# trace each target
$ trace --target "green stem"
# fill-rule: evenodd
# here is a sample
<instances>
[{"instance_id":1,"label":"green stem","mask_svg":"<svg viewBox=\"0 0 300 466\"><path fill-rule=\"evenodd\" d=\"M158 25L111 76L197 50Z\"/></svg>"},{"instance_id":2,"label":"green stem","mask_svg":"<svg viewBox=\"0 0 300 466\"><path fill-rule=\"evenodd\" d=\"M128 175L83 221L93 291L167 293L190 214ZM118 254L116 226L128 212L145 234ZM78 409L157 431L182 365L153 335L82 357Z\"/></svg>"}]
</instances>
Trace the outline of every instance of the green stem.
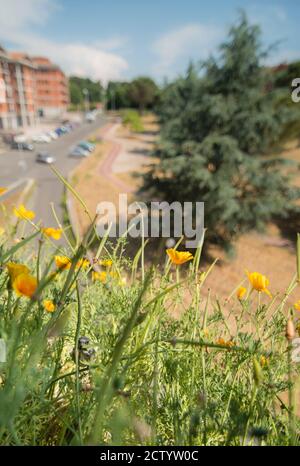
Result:
<instances>
[{"instance_id":1,"label":"green stem","mask_svg":"<svg viewBox=\"0 0 300 466\"><path fill-rule=\"evenodd\" d=\"M288 347L287 355L288 361L288 382L289 386L288 397L289 408L288 412L289 422L289 440L290 446L295 445L296 436L295 434L296 430L295 425L295 406L294 391L294 387L292 373L292 346L289 342Z\"/></svg>"},{"instance_id":2,"label":"green stem","mask_svg":"<svg viewBox=\"0 0 300 466\"><path fill-rule=\"evenodd\" d=\"M76 401L77 407L78 425L80 444L83 445L82 434L81 418L80 401L80 391L79 368L79 355L78 346L81 324L81 318L82 312L81 299L79 285L78 280L76 280L76 284L77 300L78 307L77 322L75 336L75 360L76 370L75 381Z\"/></svg>"},{"instance_id":3,"label":"green stem","mask_svg":"<svg viewBox=\"0 0 300 466\"><path fill-rule=\"evenodd\" d=\"M251 416L252 418L254 403L256 398L257 392L257 386L255 383L253 390L250 404L250 408L249 415L247 419L242 445L244 446L246 441L247 436L250 422Z\"/></svg>"}]
</instances>

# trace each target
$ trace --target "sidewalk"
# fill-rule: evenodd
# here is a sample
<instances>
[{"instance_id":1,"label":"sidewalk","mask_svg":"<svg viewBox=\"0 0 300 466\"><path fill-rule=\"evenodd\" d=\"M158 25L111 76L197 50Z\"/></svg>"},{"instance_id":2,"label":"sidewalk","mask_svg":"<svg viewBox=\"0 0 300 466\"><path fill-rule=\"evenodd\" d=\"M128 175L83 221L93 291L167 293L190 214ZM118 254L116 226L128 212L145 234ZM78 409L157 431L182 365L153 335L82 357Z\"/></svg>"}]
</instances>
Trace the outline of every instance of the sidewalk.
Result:
<instances>
[{"instance_id":1,"label":"sidewalk","mask_svg":"<svg viewBox=\"0 0 300 466\"><path fill-rule=\"evenodd\" d=\"M119 198L119 194L124 193L129 194L131 199L139 186L139 182L132 175L137 172L141 173L150 161L148 154L152 148L155 139L155 135L149 136L148 132L140 134L134 136L119 123L111 123L102 129L98 135L102 138L103 142L94 154L80 164L73 174L73 186L86 203L91 214L95 215L98 203L102 201L108 201L113 203L118 211ZM74 201L78 219L78 223L83 231L88 227L89 220L78 201Z\"/></svg>"}]
</instances>

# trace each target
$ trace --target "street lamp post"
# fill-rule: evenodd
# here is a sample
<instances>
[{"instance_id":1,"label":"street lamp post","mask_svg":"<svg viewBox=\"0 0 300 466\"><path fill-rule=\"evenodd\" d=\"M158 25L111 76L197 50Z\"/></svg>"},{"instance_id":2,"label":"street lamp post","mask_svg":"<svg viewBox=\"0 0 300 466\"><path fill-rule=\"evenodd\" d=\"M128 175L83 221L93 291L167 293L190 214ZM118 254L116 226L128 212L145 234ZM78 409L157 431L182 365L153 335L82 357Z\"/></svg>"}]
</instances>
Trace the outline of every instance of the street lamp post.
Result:
<instances>
[{"instance_id":1,"label":"street lamp post","mask_svg":"<svg viewBox=\"0 0 300 466\"><path fill-rule=\"evenodd\" d=\"M89 106L90 108L89 101L89 92L87 88L84 88L82 91L84 95L85 110L87 114L89 111Z\"/></svg>"}]
</instances>

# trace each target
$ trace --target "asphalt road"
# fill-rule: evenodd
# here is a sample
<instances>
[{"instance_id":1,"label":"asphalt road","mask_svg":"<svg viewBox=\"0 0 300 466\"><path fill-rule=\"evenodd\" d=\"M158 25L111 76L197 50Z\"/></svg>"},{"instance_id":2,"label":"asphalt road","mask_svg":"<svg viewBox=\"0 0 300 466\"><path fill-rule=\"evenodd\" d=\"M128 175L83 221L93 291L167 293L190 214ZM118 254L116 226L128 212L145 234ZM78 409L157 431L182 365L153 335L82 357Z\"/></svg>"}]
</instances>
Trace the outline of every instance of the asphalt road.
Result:
<instances>
[{"instance_id":1,"label":"asphalt road","mask_svg":"<svg viewBox=\"0 0 300 466\"><path fill-rule=\"evenodd\" d=\"M56 158L55 166L63 176L67 176L70 171L80 162L80 159L75 159L67 156L71 148L81 140L85 139L93 132L104 125L107 120L102 116L97 118L95 122L91 123L84 122L76 129L47 144L36 144L33 152L26 151L8 150L4 153L0 155L0 186L4 187L20 179L27 178L31 178L35 180L36 184L33 195L27 205L36 212L35 222L42 221L43 225L48 226L57 226L49 203L54 203L55 210L60 220L62 219L62 214L61 203L63 192L63 186L47 164L36 163L35 159L37 152L46 151Z\"/></svg>"}]
</instances>

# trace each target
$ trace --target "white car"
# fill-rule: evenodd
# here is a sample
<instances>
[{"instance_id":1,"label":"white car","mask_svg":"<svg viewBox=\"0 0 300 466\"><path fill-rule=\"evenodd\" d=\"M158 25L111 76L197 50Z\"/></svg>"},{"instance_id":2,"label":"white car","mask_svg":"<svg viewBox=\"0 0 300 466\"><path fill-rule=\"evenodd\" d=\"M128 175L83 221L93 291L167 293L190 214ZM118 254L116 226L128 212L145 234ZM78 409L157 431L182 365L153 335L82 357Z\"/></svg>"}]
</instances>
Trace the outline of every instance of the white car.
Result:
<instances>
[{"instance_id":1,"label":"white car","mask_svg":"<svg viewBox=\"0 0 300 466\"><path fill-rule=\"evenodd\" d=\"M85 117L86 121L91 123L91 122L95 121L96 117L96 115L94 113L90 112L88 113L87 113Z\"/></svg>"},{"instance_id":2,"label":"white car","mask_svg":"<svg viewBox=\"0 0 300 466\"><path fill-rule=\"evenodd\" d=\"M48 135L44 133L41 133L41 134L33 136L32 139L33 142L40 143L50 143L51 141L51 137Z\"/></svg>"},{"instance_id":3,"label":"white car","mask_svg":"<svg viewBox=\"0 0 300 466\"><path fill-rule=\"evenodd\" d=\"M58 136L55 131L50 131L46 134L52 139L55 140L59 137Z\"/></svg>"}]
</instances>

